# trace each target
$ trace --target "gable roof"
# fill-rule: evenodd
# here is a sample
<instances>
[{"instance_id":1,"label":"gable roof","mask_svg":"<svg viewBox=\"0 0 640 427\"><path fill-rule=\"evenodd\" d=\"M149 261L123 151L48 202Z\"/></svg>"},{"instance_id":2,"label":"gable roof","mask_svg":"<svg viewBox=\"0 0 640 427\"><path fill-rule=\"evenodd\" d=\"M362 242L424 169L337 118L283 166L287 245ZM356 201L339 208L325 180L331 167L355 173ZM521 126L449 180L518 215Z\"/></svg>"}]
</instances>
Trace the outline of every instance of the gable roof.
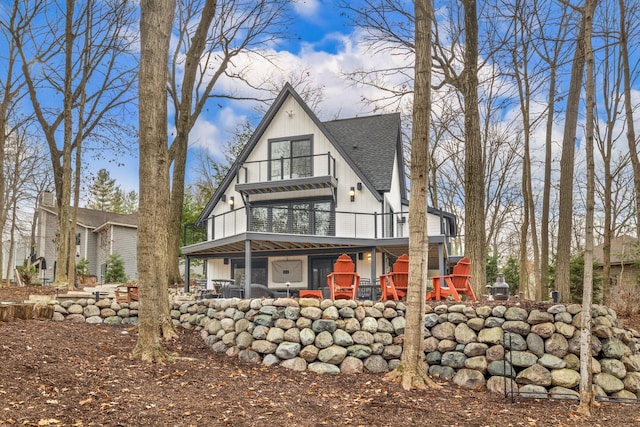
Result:
<instances>
[{"instance_id":1,"label":"gable roof","mask_svg":"<svg viewBox=\"0 0 640 427\"><path fill-rule=\"evenodd\" d=\"M108 212L79 207L78 209L77 224L95 230L109 223L138 228L138 213L126 214ZM57 216L57 207L47 206L41 206L40 208Z\"/></svg>"},{"instance_id":2,"label":"gable roof","mask_svg":"<svg viewBox=\"0 0 640 427\"><path fill-rule=\"evenodd\" d=\"M635 264L640 257L639 248L639 242L637 238L631 236L623 235L611 239L610 259L611 265L631 264ZM595 261L601 264L603 263L603 244L593 247L593 257Z\"/></svg>"},{"instance_id":3,"label":"gable roof","mask_svg":"<svg viewBox=\"0 0 640 427\"><path fill-rule=\"evenodd\" d=\"M400 113L394 113L381 115L361 117L330 121L323 123L326 128L334 137L336 141L373 185L378 192L390 192L398 142L400 138ZM395 144L389 144L391 140Z\"/></svg>"},{"instance_id":4,"label":"gable roof","mask_svg":"<svg viewBox=\"0 0 640 427\"><path fill-rule=\"evenodd\" d=\"M293 97L320 130L333 145L358 176L363 183L378 200L382 200L381 193L390 189L393 171L394 151L399 153L398 157L400 170L404 173L404 169L402 161L400 133L400 113L321 122L290 84L287 82L263 118L236 161L231 167L198 218L196 223L201 225L209 215L233 180L239 168L244 162L257 144L275 116L289 96ZM406 195L404 179L401 179L402 197ZM383 164L388 167L385 174L380 174ZM349 131L349 125L353 126L353 130ZM388 143L393 140L393 144ZM388 146L383 149L383 145Z\"/></svg>"}]
</instances>

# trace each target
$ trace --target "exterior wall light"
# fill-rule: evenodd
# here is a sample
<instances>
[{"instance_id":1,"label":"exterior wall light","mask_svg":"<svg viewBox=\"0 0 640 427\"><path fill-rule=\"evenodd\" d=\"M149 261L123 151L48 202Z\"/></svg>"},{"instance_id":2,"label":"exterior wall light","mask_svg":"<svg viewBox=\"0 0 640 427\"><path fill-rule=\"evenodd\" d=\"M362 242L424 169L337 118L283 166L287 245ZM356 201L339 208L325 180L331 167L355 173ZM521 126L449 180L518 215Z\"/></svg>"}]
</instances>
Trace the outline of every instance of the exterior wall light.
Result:
<instances>
[{"instance_id":1,"label":"exterior wall light","mask_svg":"<svg viewBox=\"0 0 640 427\"><path fill-rule=\"evenodd\" d=\"M349 193L351 203L355 201L355 187L351 187Z\"/></svg>"},{"instance_id":2,"label":"exterior wall light","mask_svg":"<svg viewBox=\"0 0 640 427\"><path fill-rule=\"evenodd\" d=\"M230 196L228 202L232 210L233 208L234 210L234 196Z\"/></svg>"}]
</instances>

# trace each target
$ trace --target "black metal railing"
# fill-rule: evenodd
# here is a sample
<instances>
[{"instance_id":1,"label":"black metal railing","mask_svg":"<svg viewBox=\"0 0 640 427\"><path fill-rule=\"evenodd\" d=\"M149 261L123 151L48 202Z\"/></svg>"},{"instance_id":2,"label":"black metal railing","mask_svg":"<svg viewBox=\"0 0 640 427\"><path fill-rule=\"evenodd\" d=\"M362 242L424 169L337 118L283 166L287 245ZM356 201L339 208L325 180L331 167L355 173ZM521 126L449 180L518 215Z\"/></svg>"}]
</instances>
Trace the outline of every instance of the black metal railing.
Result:
<instances>
[{"instance_id":1,"label":"black metal railing","mask_svg":"<svg viewBox=\"0 0 640 427\"><path fill-rule=\"evenodd\" d=\"M187 230L192 230L185 225L185 245L232 236L246 231L272 233L302 235L346 237L351 238L387 238L408 237L408 228L407 213L370 213L335 211L323 211L316 213L316 211L291 209L274 223L273 215L260 221L247 217L246 208L242 207L212 217L207 220L206 227L199 230L208 229L211 237L207 238L202 232L188 234L192 238L187 241ZM303 210L310 220L306 222L301 217L293 218ZM317 215L324 213L329 214L329 220L318 220ZM203 240L195 241L195 235Z\"/></svg>"},{"instance_id":2,"label":"black metal railing","mask_svg":"<svg viewBox=\"0 0 640 427\"><path fill-rule=\"evenodd\" d=\"M206 233L206 229L195 224L185 224L183 227L183 245L186 246L201 242L206 241L207 237Z\"/></svg>"},{"instance_id":3,"label":"black metal railing","mask_svg":"<svg viewBox=\"0 0 640 427\"><path fill-rule=\"evenodd\" d=\"M237 176L237 184L243 184L292 179L308 178L315 176L331 176L337 179L336 170L336 159L329 153L313 155L282 157L276 159L252 161L244 162Z\"/></svg>"}]
</instances>

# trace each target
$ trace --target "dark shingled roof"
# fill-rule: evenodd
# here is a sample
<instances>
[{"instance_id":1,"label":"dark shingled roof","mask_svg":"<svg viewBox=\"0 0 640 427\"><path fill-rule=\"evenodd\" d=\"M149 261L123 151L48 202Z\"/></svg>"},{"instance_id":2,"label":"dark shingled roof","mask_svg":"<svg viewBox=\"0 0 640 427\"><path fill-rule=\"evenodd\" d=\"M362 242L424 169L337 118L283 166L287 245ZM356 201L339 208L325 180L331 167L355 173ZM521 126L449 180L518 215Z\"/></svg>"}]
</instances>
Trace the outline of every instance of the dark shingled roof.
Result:
<instances>
[{"instance_id":1,"label":"dark shingled roof","mask_svg":"<svg viewBox=\"0 0 640 427\"><path fill-rule=\"evenodd\" d=\"M96 210L85 208L78 208L78 217L77 219L78 223L94 229L99 227L107 223L114 223L138 227L138 213L124 214ZM48 210L57 215L57 207L43 206L43 208Z\"/></svg>"},{"instance_id":2,"label":"dark shingled roof","mask_svg":"<svg viewBox=\"0 0 640 427\"><path fill-rule=\"evenodd\" d=\"M323 122L325 127L361 171L379 192L390 191L394 166L394 161L400 133L400 113L387 114L345 119Z\"/></svg>"}]
</instances>

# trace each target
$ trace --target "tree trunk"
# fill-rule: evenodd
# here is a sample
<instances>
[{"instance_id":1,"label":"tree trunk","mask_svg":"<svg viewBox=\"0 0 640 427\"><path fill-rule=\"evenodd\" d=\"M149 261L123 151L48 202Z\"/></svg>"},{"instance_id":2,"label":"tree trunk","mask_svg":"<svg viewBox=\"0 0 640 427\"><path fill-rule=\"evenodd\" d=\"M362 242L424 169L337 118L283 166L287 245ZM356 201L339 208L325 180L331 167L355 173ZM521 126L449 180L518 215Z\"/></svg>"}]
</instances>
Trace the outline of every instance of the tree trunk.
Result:
<instances>
[{"instance_id":1,"label":"tree trunk","mask_svg":"<svg viewBox=\"0 0 640 427\"><path fill-rule=\"evenodd\" d=\"M415 14L415 40L416 48L411 156L411 198L409 204L409 273L405 336L400 367L389 376L393 377L400 376L403 389L438 387L428 376L424 359L423 343L424 311L426 292L426 279L428 256L428 237L426 219L429 170L429 143L431 59L430 33L433 16L432 0L421 0L414 2Z\"/></svg>"},{"instance_id":2,"label":"tree trunk","mask_svg":"<svg viewBox=\"0 0 640 427\"><path fill-rule=\"evenodd\" d=\"M591 343L591 310L593 291L593 257L594 235L595 174L594 155L594 134L595 120L594 116L595 104L594 57L591 41L593 25L593 16L597 0L586 0L583 12L583 40L578 40L584 47L587 80L586 85L586 143L587 177L586 212L584 266L584 279L582 301L582 315L580 337L580 404L577 411L590 417L594 398L592 382Z\"/></svg>"},{"instance_id":3,"label":"tree trunk","mask_svg":"<svg viewBox=\"0 0 640 427\"><path fill-rule=\"evenodd\" d=\"M12 211L10 233L10 239L8 251L7 272L7 279L6 283L8 287L10 284L10 277L9 273L13 267L14 260L13 259L13 255L15 247L15 234L17 218L17 201L14 196L14 200L12 206ZM1 270L1 263L0 268Z\"/></svg>"},{"instance_id":4,"label":"tree trunk","mask_svg":"<svg viewBox=\"0 0 640 427\"><path fill-rule=\"evenodd\" d=\"M572 236L573 192L574 159L576 132L585 61L584 52L585 23L583 18L580 28L580 32L576 44L576 49L573 60L569 92L567 101L564 132L562 148L559 196L559 221L555 286L560 294L561 302L566 303L571 302L570 287L570 265Z\"/></svg>"},{"instance_id":5,"label":"tree trunk","mask_svg":"<svg viewBox=\"0 0 640 427\"><path fill-rule=\"evenodd\" d=\"M612 188L614 180L612 173L612 154L614 150L616 128L619 124L619 103L622 99L619 94L621 90L621 83L619 79L610 80L608 75L611 69L611 62L608 54L602 65L603 82L602 87L604 98L603 102L607 120L605 124L606 134L603 141L598 140L599 149L602 160L603 176L603 182L602 200L604 221L603 225L602 262L602 278L601 300L604 305L610 292L611 280L611 241L613 236L612 215ZM608 53L609 46L605 46L605 53Z\"/></svg>"},{"instance_id":6,"label":"tree trunk","mask_svg":"<svg viewBox=\"0 0 640 427\"><path fill-rule=\"evenodd\" d=\"M81 176L81 166L82 138L78 138L76 142L74 185L74 201L71 214L70 229L70 250L71 254L68 261L68 267L69 283L76 287L80 287L80 283L78 280L76 273L76 257L78 254L76 251L77 241L76 243L77 220L80 194ZM82 129L82 119L80 118L78 121L79 132L82 133L80 129Z\"/></svg>"},{"instance_id":7,"label":"tree trunk","mask_svg":"<svg viewBox=\"0 0 640 427\"><path fill-rule=\"evenodd\" d=\"M5 187L6 185L3 171L5 170L6 136L6 103L8 96L5 91L3 102L0 105L0 143L1 147L0 154L0 232L5 229L7 215L5 205ZM0 284L3 279L2 274L3 271L2 266L4 262L3 257L5 251L0 249ZM9 281L10 271L9 265L7 268L7 281Z\"/></svg>"},{"instance_id":8,"label":"tree trunk","mask_svg":"<svg viewBox=\"0 0 640 427\"><path fill-rule=\"evenodd\" d=\"M201 106L193 106L193 94L196 83L196 77L201 65L202 56L207 44L208 31L215 17L218 2L214 0L206 0L200 14L200 20L194 35L190 41L190 47L186 53L184 70L180 87L181 91L178 100L178 93L173 93L176 110L176 137L170 147L170 157L173 167L170 216L169 221L168 256L168 283L182 283L182 279L179 273L179 249L181 245L182 228L182 211L184 202L185 174L189 134L201 110ZM225 70L229 59L225 58L219 65L217 73ZM200 102L211 92L213 84L209 84ZM172 87L176 86L178 76L174 73L171 77Z\"/></svg>"},{"instance_id":9,"label":"tree trunk","mask_svg":"<svg viewBox=\"0 0 640 427\"><path fill-rule=\"evenodd\" d=\"M543 300L547 296L549 289L548 273L549 267L550 242L549 229L551 189L551 172L553 160L552 158L553 132L555 108L557 69L555 62L550 63L549 90L547 101L547 115L546 122L545 145L544 179L542 204L541 223L540 278L540 287L537 300Z\"/></svg>"},{"instance_id":10,"label":"tree trunk","mask_svg":"<svg viewBox=\"0 0 640 427\"><path fill-rule=\"evenodd\" d=\"M70 255L68 261L68 265L69 283L76 287L81 287L76 275L76 251L77 244L76 240L77 220L80 195L82 156L85 108L87 95L85 86L79 87L80 93L80 104L77 121L76 135L74 144L75 148L75 159L74 190L74 201L71 219L70 240ZM91 64L88 63L88 57L84 55L84 60L82 68L82 81L86 81ZM90 28L92 20L92 15L90 7L85 15L86 27ZM84 34L84 45L88 47L91 43L89 30Z\"/></svg>"},{"instance_id":11,"label":"tree trunk","mask_svg":"<svg viewBox=\"0 0 640 427\"><path fill-rule=\"evenodd\" d=\"M519 260L520 264L519 287L527 299L540 299L539 292L540 284L538 271L540 267L539 258L539 248L536 227L535 205L531 182L532 178L531 165L530 144L532 129L530 104L532 96L531 81L529 77L531 40L527 26L528 18L522 3L518 0L515 4L514 19L514 41L512 49L512 65L514 70L518 91L522 121L523 154L521 183L523 203L523 217L521 228ZM534 261L533 274L529 274L529 247L528 243L529 233L531 234L531 244L533 248ZM532 276L534 283L529 283Z\"/></svg>"},{"instance_id":12,"label":"tree trunk","mask_svg":"<svg viewBox=\"0 0 640 427\"><path fill-rule=\"evenodd\" d=\"M63 136L62 165L61 176L55 176L57 183L58 224L58 249L56 262L55 285L66 283L72 287L69 267L72 254L71 241L72 237L71 233L73 228L70 224L71 218L71 188L72 172L71 161L73 125L73 89L72 85L73 77L73 48L75 36L73 30L73 24L75 0L66 0L64 44L65 48L64 52L65 58L63 89L64 93L63 108Z\"/></svg>"},{"instance_id":13,"label":"tree trunk","mask_svg":"<svg viewBox=\"0 0 640 427\"><path fill-rule=\"evenodd\" d=\"M13 318L23 320L29 320L33 318L33 304L19 303L13 305Z\"/></svg>"},{"instance_id":14,"label":"tree trunk","mask_svg":"<svg viewBox=\"0 0 640 427\"><path fill-rule=\"evenodd\" d=\"M632 105L631 84L631 77L628 48L628 41L629 33L626 27L626 11L625 0L619 0L620 22L620 57L623 70L624 94L624 101L627 131L626 133L630 156L633 170L636 208L636 233L638 238L640 238L640 161L638 158L633 109Z\"/></svg>"},{"instance_id":15,"label":"tree trunk","mask_svg":"<svg viewBox=\"0 0 640 427\"><path fill-rule=\"evenodd\" d=\"M465 117L465 253L469 258L472 265L471 276L472 286L476 295L482 295L484 291L486 271L486 255L484 166L482 143L480 135L480 118L479 113L477 63L478 65L478 20L475 0L463 0L464 10L465 45L464 62L464 69L462 75L462 92L464 97Z\"/></svg>"},{"instance_id":16,"label":"tree trunk","mask_svg":"<svg viewBox=\"0 0 640 427\"><path fill-rule=\"evenodd\" d=\"M166 355L160 340L160 325L162 309L159 305L168 302L161 298L162 290L167 288L167 255L169 200L169 164L167 126L167 96L166 89L169 42L175 9L175 0L158 1L142 0L141 5L140 33L141 37L141 57L139 77L139 108L140 162L140 189L139 220L137 253L140 301L138 341L133 351L134 356L147 361L165 361Z\"/></svg>"},{"instance_id":17,"label":"tree trunk","mask_svg":"<svg viewBox=\"0 0 640 427\"><path fill-rule=\"evenodd\" d=\"M187 147L187 140L182 134L181 130L177 128L177 135L173 143L175 155L172 162L173 166L172 186L170 204L169 230L168 239L168 284L175 284L182 283L182 279L179 272L179 249L182 245L181 239L182 233L182 210L184 202L185 180L185 174Z\"/></svg>"},{"instance_id":18,"label":"tree trunk","mask_svg":"<svg viewBox=\"0 0 640 427\"><path fill-rule=\"evenodd\" d=\"M5 47L5 55L7 56L2 94L2 99L0 103L0 144L1 148L0 153L0 230L4 230L8 214L8 203L5 197L7 185L3 171L5 170L8 123L10 112L14 104L14 99L21 84L15 87L15 83L14 69L17 55L15 41L9 40L9 46ZM8 24L7 29L9 33L15 30L18 7L18 2L14 0L11 10L11 14L9 19L4 22ZM2 270L4 251L0 250L0 272ZM8 282L11 270L7 268L7 280ZM0 273L0 282L3 280L2 273Z\"/></svg>"}]
</instances>

